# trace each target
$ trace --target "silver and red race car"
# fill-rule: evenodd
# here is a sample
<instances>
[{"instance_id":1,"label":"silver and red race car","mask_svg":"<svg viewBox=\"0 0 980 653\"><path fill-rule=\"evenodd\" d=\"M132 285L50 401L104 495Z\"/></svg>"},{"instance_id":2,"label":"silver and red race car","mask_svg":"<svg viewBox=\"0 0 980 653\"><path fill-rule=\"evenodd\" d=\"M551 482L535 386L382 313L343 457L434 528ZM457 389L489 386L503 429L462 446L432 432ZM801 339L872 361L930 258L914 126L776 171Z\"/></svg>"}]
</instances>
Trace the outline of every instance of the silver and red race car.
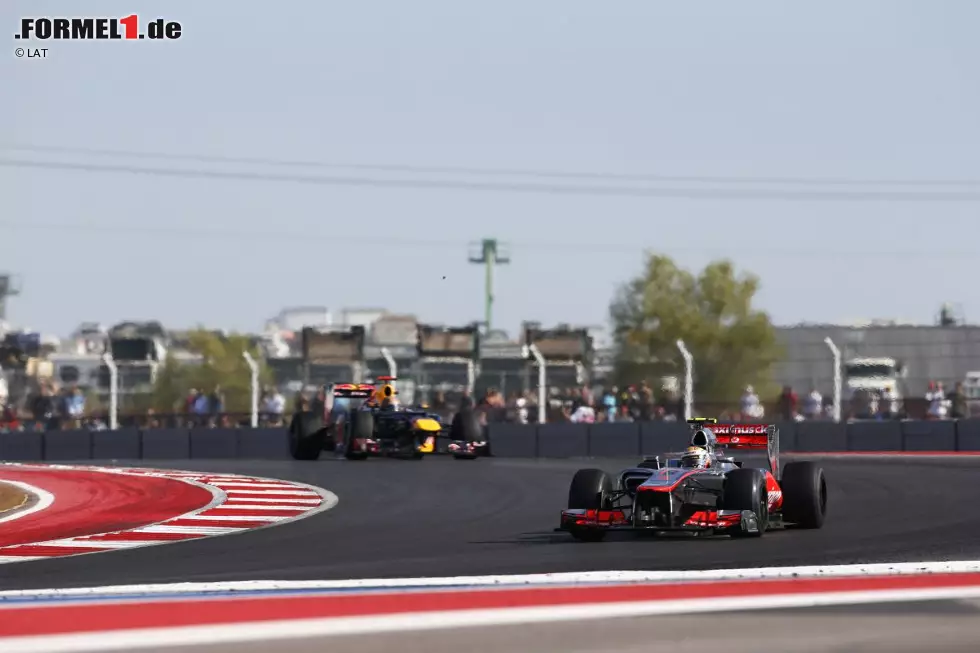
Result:
<instances>
[{"instance_id":1,"label":"silver and red race car","mask_svg":"<svg viewBox=\"0 0 980 653\"><path fill-rule=\"evenodd\" d=\"M780 475L778 429L775 425L755 424L719 424L709 417L689 420L691 428L690 448L684 452L644 459L638 466L621 470L614 479L601 469L581 469L573 478L569 492L568 508L562 511L559 530L568 532L579 541L599 541L610 531L687 531L702 534L722 534L734 537L760 537L768 530L790 525L810 529L822 527L827 508L827 488L823 469L812 461L787 462ZM766 451L766 466L746 466L728 455L725 449Z\"/></svg>"}]
</instances>

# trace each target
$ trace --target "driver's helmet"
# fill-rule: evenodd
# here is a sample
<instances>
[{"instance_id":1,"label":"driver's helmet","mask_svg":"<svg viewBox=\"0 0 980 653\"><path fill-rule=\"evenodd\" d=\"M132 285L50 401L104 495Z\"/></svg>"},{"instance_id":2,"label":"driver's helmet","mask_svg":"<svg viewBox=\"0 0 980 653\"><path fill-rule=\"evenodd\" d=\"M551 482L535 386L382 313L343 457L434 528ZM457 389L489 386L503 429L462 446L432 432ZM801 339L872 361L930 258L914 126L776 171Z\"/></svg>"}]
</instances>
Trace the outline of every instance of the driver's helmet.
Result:
<instances>
[{"instance_id":1,"label":"driver's helmet","mask_svg":"<svg viewBox=\"0 0 980 653\"><path fill-rule=\"evenodd\" d=\"M688 448L681 458L680 466L684 468L706 468L710 466L710 459L707 450L700 447L693 446Z\"/></svg>"},{"instance_id":2,"label":"driver's helmet","mask_svg":"<svg viewBox=\"0 0 980 653\"><path fill-rule=\"evenodd\" d=\"M383 409L397 410L399 407L399 402L397 396L397 391L388 383L377 388L374 394L373 398L377 405Z\"/></svg>"}]
</instances>

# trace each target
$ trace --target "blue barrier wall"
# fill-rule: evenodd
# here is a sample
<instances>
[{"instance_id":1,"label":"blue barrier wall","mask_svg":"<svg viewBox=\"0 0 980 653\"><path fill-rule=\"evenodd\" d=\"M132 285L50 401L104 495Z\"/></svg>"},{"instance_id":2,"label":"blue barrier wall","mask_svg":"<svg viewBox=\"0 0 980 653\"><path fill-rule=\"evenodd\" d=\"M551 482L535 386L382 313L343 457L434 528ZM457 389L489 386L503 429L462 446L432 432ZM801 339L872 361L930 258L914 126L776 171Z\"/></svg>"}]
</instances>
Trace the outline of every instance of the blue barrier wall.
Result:
<instances>
[{"instance_id":1,"label":"blue barrier wall","mask_svg":"<svg viewBox=\"0 0 980 653\"><path fill-rule=\"evenodd\" d=\"M190 429L126 429L90 432L84 430L0 433L0 460L13 461L147 460L230 459L290 460L287 431L283 428L246 428L216 429L194 428ZM687 446L690 432L685 423L648 422L644 423L605 423L590 425L556 424L536 425L494 424L489 427L489 440L493 456L522 458L637 457L679 450ZM980 452L980 418L954 421L858 422L847 424L808 422L779 424L781 452L876 452L891 451Z\"/></svg>"}]
</instances>

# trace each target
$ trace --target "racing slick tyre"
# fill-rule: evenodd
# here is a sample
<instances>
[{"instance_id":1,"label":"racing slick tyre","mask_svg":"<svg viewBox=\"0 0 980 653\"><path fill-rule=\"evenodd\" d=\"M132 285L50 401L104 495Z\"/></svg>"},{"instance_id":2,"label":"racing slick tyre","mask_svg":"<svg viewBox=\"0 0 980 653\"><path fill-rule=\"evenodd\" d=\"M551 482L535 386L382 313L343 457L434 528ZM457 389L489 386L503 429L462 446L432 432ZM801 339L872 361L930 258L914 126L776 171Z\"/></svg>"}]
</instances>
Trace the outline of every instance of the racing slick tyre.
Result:
<instances>
[{"instance_id":1,"label":"racing slick tyre","mask_svg":"<svg viewBox=\"0 0 980 653\"><path fill-rule=\"evenodd\" d=\"M581 469L574 476L571 483L568 496L568 509L586 509L607 510L611 508L612 481L607 473L599 469ZM584 528L571 531L571 535L577 540L593 542L602 540L605 536L605 531L601 529Z\"/></svg>"},{"instance_id":2,"label":"racing slick tyre","mask_svg":"<svg viewBox=\"0 0 980 653\"><path fill-rule=\"evenodd\" d=\"M295 413L291 421L289 429L289 443L291 456L297 460L317 460L324 448L327 440L328 430L324 425L322 419L317 414L309 412Z\"/></svg>"},{"instance_id":3,"label":"racing slick tyre","mask_svg":"<svg viewBox=\"0 0 980 653\"><path fill-rule=\"evenodd\" d=\"M822 527L826 515L827 489L823 469L810 460L786 463L780 484L783 495L783 518L799 528L816 529Z\"/></svg>"},{"instance_id":4,"label":"racing slick tyre","mask_svg":"<svg viewBox=\"0 0 980 653\"><path fill-rule=\"evenodd\" d=\"M755 469L734 469L726 475L723 492L722 504L724 510L752 511L756 516L758 527L757 532L748 532L742 527L732 529L730 533L731 537L761 537L767 529L769 521L768 496L765 472Z\"/></svg>"},{"instance_id":5,"label":"racing slick tyre","mask_svg":"<svg viewBox=\"0 0 980 653\"><path fill-rule=\"evenodd\" d=\"M450 428L450 440L457 442L464 442L468 443L484 441L483 428L478 415L475 411L469 408L465 408L454 416ZM478 457L478 454L472 453L453 453L454 459L474 459Z\"/></svg>"},{"instance_id":6,"label":"racing slick tyre","mask_svg":"<svg viewBox=\"0 0 980 653\"><path fill-rule=\"evenodd\" d=\"M364 411L358 411L346 430L344 446L344 457L349 460L364 460L368 458L367 445L367 440L374 436L374 414Z\"/></svg>"}]
</instances>

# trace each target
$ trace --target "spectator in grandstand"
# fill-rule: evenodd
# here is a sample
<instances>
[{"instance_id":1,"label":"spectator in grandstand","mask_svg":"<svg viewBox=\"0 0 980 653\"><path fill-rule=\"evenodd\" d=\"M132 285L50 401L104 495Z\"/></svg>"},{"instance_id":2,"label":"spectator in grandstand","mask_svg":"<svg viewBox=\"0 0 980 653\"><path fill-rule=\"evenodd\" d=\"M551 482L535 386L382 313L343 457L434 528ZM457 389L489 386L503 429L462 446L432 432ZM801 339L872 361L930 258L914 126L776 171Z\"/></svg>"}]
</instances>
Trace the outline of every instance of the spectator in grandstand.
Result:
<instances>
[{"instance_id":1,"label":"spectator in grandstand","mask_svg":"<svg viewBox=\"0 0 980 653\"><path fill-rule=\"evenodd\" d=\"M444 391L438 391L434 393L430 408L433 412L442 415L446 415L450 412Z\"/></svg>"},{"instance_id":2,"label":"spectator in grandstand","mask_svg":"<svg viewBox=\"0 0 980 653\"><path fill-rule=\"evenodd\" d=\"M594 408L587 404L579 402L579 404L569 417L569 421L573 423L594 423L596 420L596 414Z\"/></svg>"},{"instance_id":3,"label":"spectator in grandstand","mask_svg":"<svg viewBox=\"0 0 980 653\"><path fill-rule=\"evenodd\" d=\"M789 385L784 385L778 399L778 409L781 419L785 421L794 421L797 414L799 401L798 396Z\"/></svg>"},{"instance_id":4,"label":"spectator in grandstand","mask_svg":"<svg viewBox=\"0 0 980 653\"><path fill-rule=\"evenodd\" d=\"M815 387L811 387L809 393L804 397L802 414L805 419L815 420L820 418L823 413L823 398L821 394Z\"/></svg>"},{"instance_id":5,"label":"spectator in grandstand","mask_svg":"<svg viewBox=\"0 0 980 653\"><path fill-rule=\"evenodd\" d=\"M494 388L490 388L486 392L484 396L474 409L480 418L482 423L503 422L506 418L506 404L500 392Z\"/></svg>"},{"instance_id":6,"label":"spectator in grandstand","mask_svg":"<svg viewBox=\"0 0 980 653\"><path fill-rule=\"evenodd\" d=\"M208 405L211 416L215 417L220 414L224 413L225 402L223 393L220 386L216 385L208 397Z\"/></svg>"},{"instance_id":7,"label":"spectator in grandstand","mask_svg":"<svg viewBox=\"0 0 980 653\"><path fill-rule=\"evenodd\" d=\"M602 400L602 408L608 422L613 422L616 420L617 406L617 399L619 392L618 387L614 386L611 389L604 393Z\"/></svg>"},{"instance_id":8,"label":"spectator in grandstand","mask_svg":"<svg viewBox=\"0 0 980 653\"><path fill-rule=\"evenodd\" d=\"M953 391L947 397L950 407L950 417L953 419L965 419L969 417L969 411L967 399L962 382L957 382Z\"/></svg>"},{"instance_id":9,"label":"spectator in grandstand","mask_svg":"<svg viewBox=\"0 0 980 653\"><path fill-rule=\"evenodd\" d=\"M619 413L616 418L616 422L627 423L631 423L636 421L632 411L630 409L629 405L624 404L619 406Z\"/></svg>"},{"instance_id":10,"label":"spectator in grandstand","mask_svg":"<svg viewBox=\"0 0 980 653\"><path fill-rule=\"evenodd\" d=\"M55 398L52 393L51 387L45 380L39 384L38 393L33 396L29 401L29 409L34 421L36 430L39 424L43 429L50 422L54 420L57 414Z\"/></svg>"},{"instance_id":11,"label":"spectator in grandstand","mask_svg":"<svg viewBox=\"0 0 980 653\"><path fill-rule=\"evenodd\" d=\"M194 426L202 426L206 425L210 411L210 403L206 394L196 390L192 390L192 397L189 397L190 406L188 411L191 416L191 421Z\"/></svg>"},{"instance_id":12,"label":"spectator in grandstand","mask_svg":"<svg viewBox=\"0 0 980 653\"><path fill-rule=\"evenodd\" d=\"M741 418L747 421L752 420L760 420L764 418L765 414L764 408L758 396L754 391L753 385L748 385L743 393L740 403Z\"/></svg>"},{"instance_id":13,"label":"spectator in grandstand","mask_svg":"<svg viewBox=\"0 0 980 653\"><path fill-rule=\"evenodd\" d=\"M184 400L184 413L189 415L195 413L194 408L198 398L199 393L195 388L191 388L186 396Z\"/></svg>"},{"instance_id":14,"label":"spectator in grandstand","mask_svg":"<svg viewBox=\"0 0 980 653\"><path fill-rule=\"evenodd\" d=\"M927 415L927 419L946 419L948 412L948 402L941 382L931 381L929 385L929 389L925 397L929 404Z\"/></svg>"},{"instance_id":15,"label":"spectator in grandstand","mask_svg":"<svg viewBox=\"0 0 980 653\"><path fill-rule=\"evenodd\" d=\"M86 405L85 397L77 385L74 385L65 392L63 399L63 412L67 422L73 423L73 428L80 428L81 421L84 417Z\"/></svg>"},{"instance_id":16,"label":"spectator in grandstand","mask_svg":"<svg viewBox=\"0 0 980 653\"><path fill-rule=\"evenodd\" d=\"M149 408L146 412L142 427L144 428L153 429L160 428L161 426L160 420L157 417L156 412L153 408Z\"/></svg>"},{"instance_id":17,"label":"spectator in grandstand","mask_svg":"<svg viewBox=\"0 0 980 653\"><path fill-rule=\"evenodd\" d=\"M653 418L654 410L654 398L653 391L646 379L641 382L638 394L638 406L640 419L647 422Z\"/></svg>"},{"instance_id":18,"label":"spectator in grandstand","mask_svg":"<svg viewBox=\"0 0 980 653\"><path fill-rule=\"evenodd\" d=\"M264 394L264 401L262 409L271 425L277 426L282 423L286 404L285 397L279 392L277 388L266 386Z\"/></svg>"}]
</instances>

